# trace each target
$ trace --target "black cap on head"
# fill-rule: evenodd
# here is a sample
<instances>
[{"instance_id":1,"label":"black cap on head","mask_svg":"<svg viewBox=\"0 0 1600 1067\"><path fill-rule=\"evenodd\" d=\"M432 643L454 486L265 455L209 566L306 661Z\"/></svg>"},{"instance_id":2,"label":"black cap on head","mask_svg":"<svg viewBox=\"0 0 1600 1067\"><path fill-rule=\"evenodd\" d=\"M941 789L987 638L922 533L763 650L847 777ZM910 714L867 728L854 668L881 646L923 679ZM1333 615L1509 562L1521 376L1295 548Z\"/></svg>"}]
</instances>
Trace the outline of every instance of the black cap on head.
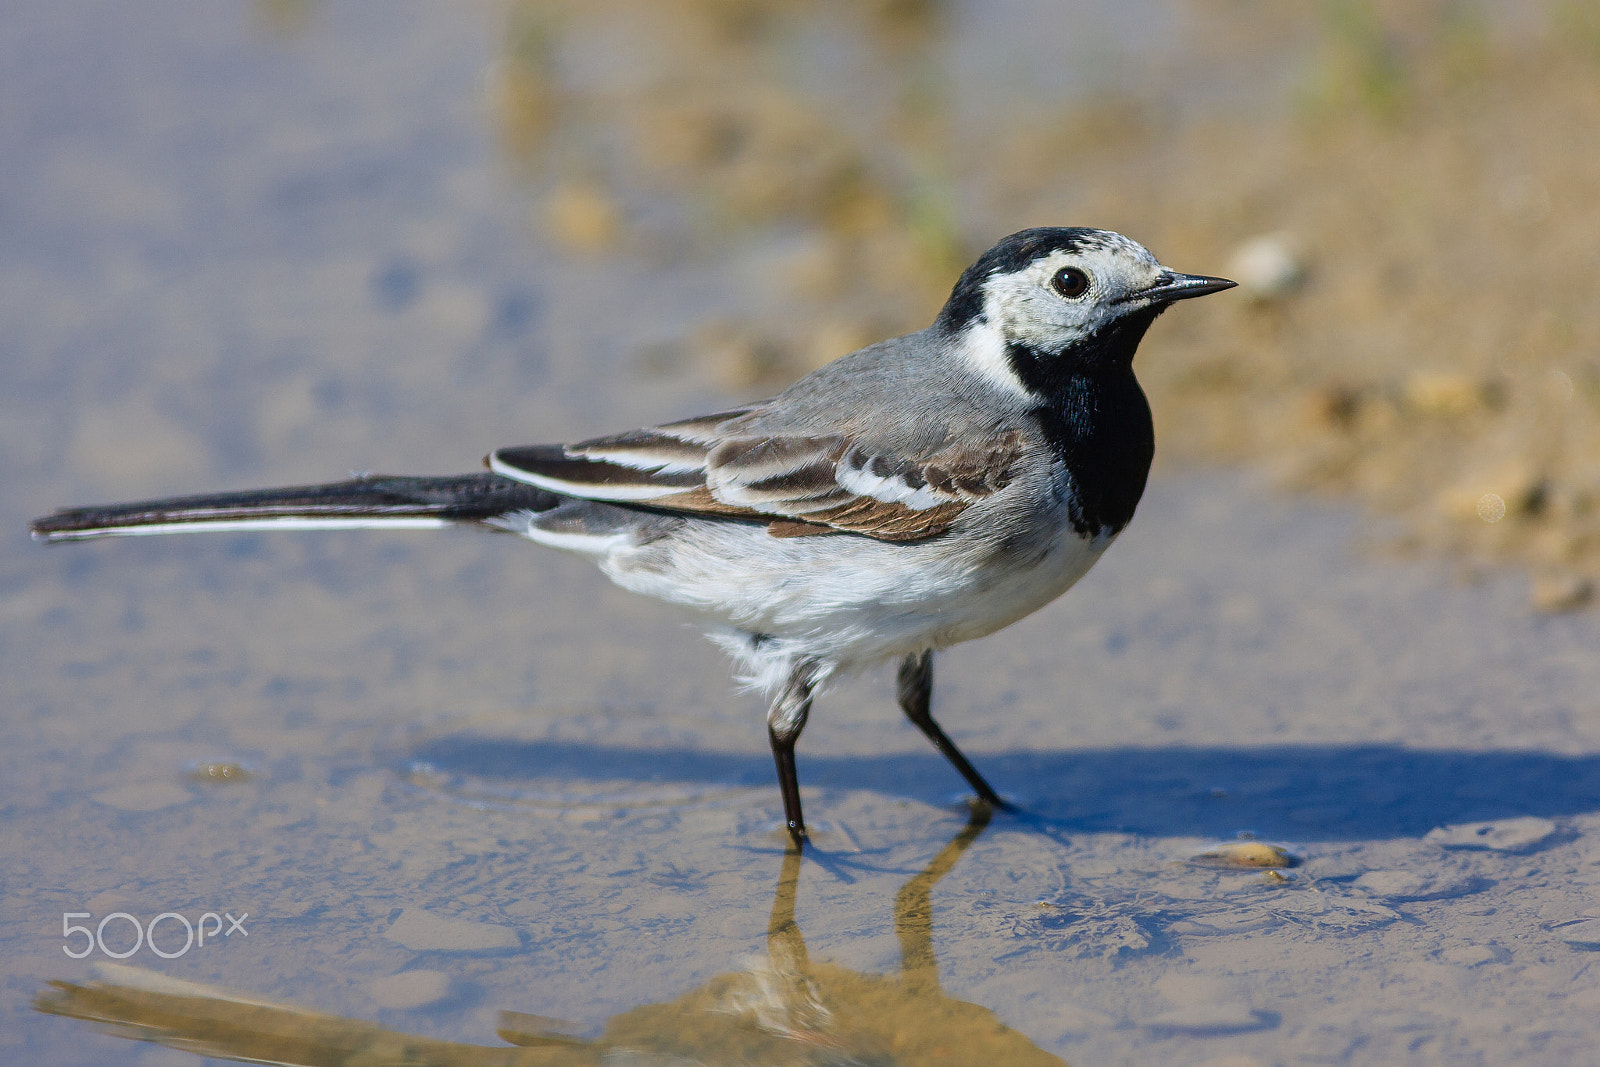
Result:
<instances>
[{"instance_id":1,"label":"black cap on head","mask_svg":"<svg viewBox=\"0 0 1600 1067\"><path fill-rule=\"evenodd\" d=\"M1071 252L1100 243L1101 231L1082 227L1037 227L1016 232L1004 238L988 250L961 275L935 323L944 332L959 332L983 312L983 282L996 273L1010 273L1020 270L1042 256L1058 252Z\"/></svg>"}]
</instances>

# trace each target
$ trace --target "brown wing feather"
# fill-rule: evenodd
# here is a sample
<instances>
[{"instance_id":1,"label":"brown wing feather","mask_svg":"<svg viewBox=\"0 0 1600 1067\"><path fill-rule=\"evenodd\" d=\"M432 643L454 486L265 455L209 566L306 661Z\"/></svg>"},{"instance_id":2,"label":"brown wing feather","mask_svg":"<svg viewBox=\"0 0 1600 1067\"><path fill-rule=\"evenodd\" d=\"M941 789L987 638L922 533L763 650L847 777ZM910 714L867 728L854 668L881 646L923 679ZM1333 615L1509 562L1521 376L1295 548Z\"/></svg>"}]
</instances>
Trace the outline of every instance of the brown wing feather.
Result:
<instances>
[{"instance_id":1,"label":"brown wing feather","mask_svg":"<svg viewBox=\"0 0 1600 1067\"><path fill-rule=\"evenodd\" d=\"M843 534L847 531L820 524L787 520L774 520L767 525L767 534L777 538L792 538L814 536Z\"/></svg>"},{"instance_id":2,"label":"brown wing feather","mask_svg":"<svg viewBox=\"0 0 1600 1067\"><path fill-rule=\"evenodd\" d=\"M568 445L500 450L491 458L495 470L570 495L692 514L765 521L774 537L814 536L829 533L853 533L888 541L916 541L943 534L969 505L1007 486L1023 443L1018 431L1003 432L978 447L949 446L927 457L884 456L844 436L718 436L715 416Z\"/></svg>"}]
</instances>

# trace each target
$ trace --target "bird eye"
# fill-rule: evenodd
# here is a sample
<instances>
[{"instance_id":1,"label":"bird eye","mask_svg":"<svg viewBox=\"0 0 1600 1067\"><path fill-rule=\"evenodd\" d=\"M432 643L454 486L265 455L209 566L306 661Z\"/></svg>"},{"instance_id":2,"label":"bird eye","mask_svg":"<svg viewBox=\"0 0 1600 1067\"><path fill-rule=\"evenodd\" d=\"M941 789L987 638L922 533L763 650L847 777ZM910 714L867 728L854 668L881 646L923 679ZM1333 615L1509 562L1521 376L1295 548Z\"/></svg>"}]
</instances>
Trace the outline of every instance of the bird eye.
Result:
<instances>
[{"instance_id":1,"label":"bird eye","mask_svg":"<svg viewBox=\"0 0 1600 1067\"><path fill-rule=\"evenodd\" d=\"M1090 287L1091 281L1089 275L1081 269L1074 267L1064 267L1053 276L1051 284L1055 291L1065 298L1073 299L1083 296Z\"/></svg>"}]
</instances>

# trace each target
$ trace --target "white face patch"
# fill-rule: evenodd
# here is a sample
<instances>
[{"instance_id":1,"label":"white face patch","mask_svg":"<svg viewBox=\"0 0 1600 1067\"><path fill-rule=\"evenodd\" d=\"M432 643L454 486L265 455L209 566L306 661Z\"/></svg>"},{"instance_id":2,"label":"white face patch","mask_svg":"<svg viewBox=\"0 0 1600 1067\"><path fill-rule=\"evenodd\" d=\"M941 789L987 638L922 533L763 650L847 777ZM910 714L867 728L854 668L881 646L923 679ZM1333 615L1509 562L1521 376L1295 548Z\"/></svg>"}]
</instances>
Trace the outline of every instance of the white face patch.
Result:
<instances>
[{"instance_id":1,"label":"white face patch","mask_svg":"<svg viewBox=\"0 0 1600 1067\"><path fill-rule=\"evenodd\" d=\"M1001 392L1025 398L1031 398L1031 394L1014 369L1007 353L1008 339L987 315L975 318L960 336L957 342L959 356L981 379Z\"/></svg>"},{"instance_id":2,"label":"white face patch","mask_svg":"<svg viewBox=\"0 0 1600 1067\"><path fill-rule=\"evenodd\" d=\"M1044 351L1056 351L1093 333L1140 304L1125 302L1142 290L1155 284L1163 269L1149 250L1119 234L1103 231L1074 251L1057 251L1044 256L1013 273L992 275L985 283L984 318L1001 341L999 355L1004 360L1004 343L1019 342ZM1055 290L1051 283L1057 272L1071 266L1086 273L1090 286L1080 297L1066 298Z\"/></svg>"}]
</instances>

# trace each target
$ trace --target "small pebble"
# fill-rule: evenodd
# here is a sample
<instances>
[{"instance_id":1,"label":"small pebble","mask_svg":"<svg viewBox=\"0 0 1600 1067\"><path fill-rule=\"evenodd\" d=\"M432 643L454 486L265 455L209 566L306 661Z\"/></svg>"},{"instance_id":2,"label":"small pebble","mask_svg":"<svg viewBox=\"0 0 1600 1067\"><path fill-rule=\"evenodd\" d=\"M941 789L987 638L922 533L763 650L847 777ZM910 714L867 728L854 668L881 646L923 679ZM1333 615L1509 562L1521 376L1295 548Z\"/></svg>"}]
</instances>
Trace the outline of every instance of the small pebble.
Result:
<instances>
[{"instance_id":1,"label":"small pebble","mask_svg":"<svg viewBox=\"0 0 1600 1067\"><path fill-rule=\"evenodd\" d=\"M1278 846L1256 841L1235 841L1216 845L1191 857L1189 862L1195 865L1231 869L1284 868L1295 866L1297 861L1288 851Z\"/></svg>"},{"instance_id":2,"label":"small pebble","mask_svg":"<svg viewBox=\"0 0 1600 1067\"><path fill-rule=\"evenodd\" d=\"M254 777L248 770L236 762L220 761L201 762L190 772L189 777L191 781L210 783L233 783L247 781Z\"/></svg>"}]
</instances>

